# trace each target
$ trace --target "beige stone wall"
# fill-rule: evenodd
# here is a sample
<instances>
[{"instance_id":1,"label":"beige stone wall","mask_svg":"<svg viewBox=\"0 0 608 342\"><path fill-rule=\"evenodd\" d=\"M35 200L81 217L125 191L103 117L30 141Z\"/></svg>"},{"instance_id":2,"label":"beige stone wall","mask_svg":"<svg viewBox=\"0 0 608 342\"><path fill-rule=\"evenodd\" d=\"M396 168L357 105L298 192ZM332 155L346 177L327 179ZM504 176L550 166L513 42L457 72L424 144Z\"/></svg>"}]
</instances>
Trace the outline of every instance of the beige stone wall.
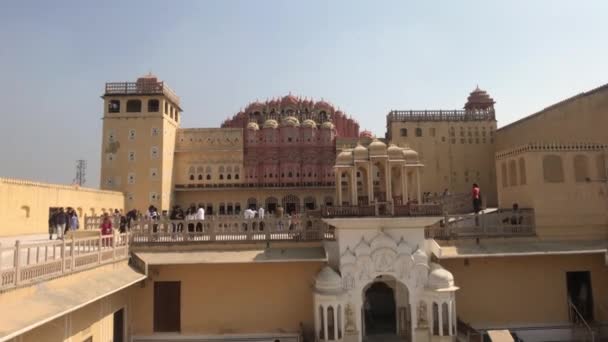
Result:
<instances>
[{"instance_id":1,"label":"beige stone wall","mask_svg":"<svg viewBox=\"0 0 608 342\"><path fill-rule=\"evenodd\" d=\"M516 202L521 208L534 208L538 236L542 238L577 238L581 239L598 238L608 238L608 184L596 180L605 179L605 152L592 148L588 149L582 148L563 150L543 145L543 148L535 151L527 151L507 153L498 154L497 162L498 190L500 207L509 208ZM551 165L551 158L562 165Z\"/></svg>"},{"instance_id":2,"label":"beige stone wall","mask_svg":"<svg viewBox=\"0 0 608 342\"><path fill-rule=\"evenodd\" d=\"M278 188L240 188L232 189L221 188L202 190L194 190L176 191L175 196L175 204L182 206L184 208L193 204L205 204L205 206L212 204L214 213L218 213L220 203L226 204L231 203L234 205L240 204L241 210L247 209L248 199L252 198L256 199L258 209L262 204L267 210L266 200L272 197L276 198L280 205L284 197L292 195L298 198L301 206L304 206L304 200L308 198L315 198L317 208L325 204L324 200L330 197L335 204L335 188L285 188L284 189Z\"/></svg>"},{"instance_id":3,"label":"beige stone wall","mask_svg":"<svg viewBox=\"0 0 608 342\"><path fill-rule=\"evenodd\" d=\"M608 274L605 263L604 254L586 255L542 256L487 258L469 258L467 266L464 259L441 260L441 264L453 274L456 284L461 289L456 292L457 314L460 319L479 328L488 327L561 324L568 322L566 271L590 271L594 305L594 315L597 321L608 321L608 308L605 304L608 300Z\"/></svg>"},{"instance_id":4,"label":"beige stone wall","mask_svg":"<svg viewBox=\"0 0 608 342\"><path fill-rule=\"evenodd\" d=\"M530 142L575 142L579 141L601 143L608 143L608 136L605 129L608 125L608 117L606 113L608 106L608 87L606 85L551 106L541 111L502 128L498 130L496 140L496 150L499 151Z\"/></svg>"},{"instance_id":5,"label":"beige stone wall","mask_svg":"<svg viewBox=\"0 0 608 342\"><path fill-rule=\"evenodd\" d=\"M48 230L49 208L54 207L74 207L78 213L82 227L84 215L98 215L103 212L124 208L124 195L119 192L98 190L73 186L43 183L12 179L0 178L0 213L3 223L0 227L0 236L31 234L46 234Z\"/></svg>"},{"instance_id":6,"label":"beige stone wall","mask_svg":"<svg viewBox=\"0 0 608 342\"><path fill-rule=\"evenodd\" d=\"M128 289L125 289L107 297L89 304L69 314L54 319L24 334L13 339L12 342L39 342L86 341L87 338L92 337L92 341L111 341L113 338L113 314L122 308L125 309L124 315L125 321L125 330L128 325L129 304Z\"/></svg>"},{"instance_id":7,"label":"beige stone wall","mask_svg":"<svg viewBox=\"0 0 608 342\"><path fill-rule=\"evenodd\" d=\"M152 267L145 287L132 287L130 292L133 308L131 317L133 335L153 335L153 297L154 281L181 281L181 334L262 333L285 331L285 332L298 332L300 321L307 327L314 327L312 283L323 264L316 262L302 263L233 264L181 265Z\"/></svg>"},{"instance_id":8,"label":"beige stone wall","mask_svg":"<svg viewBox=\"0 0 608 342\"><path fill-rule=\"evenodd\" d=\"M178 130L176 142L174 170L174 184L186 186L193 185L228 184L242 183L244 179L243 164L243 133L241 128L201 128L197 129L182 129Z\"/></svg>"},{"instance_id":9,"label":"beige stone wall","mask_svg":"<svg viewBox=\"0 0 608 342\"><path fill-rule=\"evenodd\" d=\"M479 183L484 199L491 206L495 206L497 201L495 175L494 155L495 151L494 142L496 126L496 121L412 121L410 122L391 122L388 128L392 143L401 146L408 146L418 152L420 160L426 166L421 170L422 186L421 191L441 194L447 187L451 193L470 192L473 183ZM416 136L416 129L421 129L422 136ZM402 129L407 129L407 136L402 136Z\"/></svg>"},{"instance_id":10,"label":"beige stone wall","mask_svg":"<svg viewBox=\"0 0 608 342\"><path fill-rule=\"evenodd\" d=\"M143 211L147 209L149 205L154 205L160 210L167 210L170 204L173 174L173 163L176 133L180 123L171 117L171 113L175 111L175 105L168 101L164 96L105 96L104 101L104 110L101 159L101 181L100 188L124 192L126 197L125 206L127 210L135 208ZM128 100L140 100L142 104L142 111L134 113L126 112L126 105ZM109 103L114 100L121 101L120 113L110 113L108 109ZM148 112L148 100L158 100L160 104L160 112Z\"/></svg>"}]
</instances>

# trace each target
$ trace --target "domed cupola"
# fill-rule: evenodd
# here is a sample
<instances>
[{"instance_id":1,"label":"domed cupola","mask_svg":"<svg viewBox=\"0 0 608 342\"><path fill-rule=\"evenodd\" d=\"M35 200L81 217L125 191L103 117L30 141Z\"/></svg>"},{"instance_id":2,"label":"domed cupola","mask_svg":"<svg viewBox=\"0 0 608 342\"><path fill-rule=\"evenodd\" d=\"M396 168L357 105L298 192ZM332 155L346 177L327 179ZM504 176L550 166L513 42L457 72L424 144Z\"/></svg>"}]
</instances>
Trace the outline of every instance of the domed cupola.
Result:
<instances>
[{"instance_id":1,"label":"domed cupola","mask_svg":"<svg viewBox=\"0 0 608 342\"><path fill-rule=\"evenodd\" d=\"M352 150L345 150L341 152L340 152L337 157L336 162L337 165L352 165L353 161L353 154Z\"/></svg>"},{"instance_id":2,"label":"domed cupola","mask_svg":"<svg viewBox=\"0 0 608 342\"><path fill-rule=\"evenodd\" d=\"M248 123L247 128L248 130L252 130L256 131L259 130L259 126L255 121L254 123L253 121Z\"/></svg>"},{"instance_id":3,"label":"domed cupola","mask_svg":"<svg viewBox=\"0 0 608 342\"><path fill-rule=\"evenodd\" d=\"M386 144L381 141L377 139L373 139L375 140L369 145L369 148L370 156L382 156L387 155L387 149Z\"/></svg>"},{"instance_id":4,"label":"domed cupola","mask_svg":"<svg viewBox=\"0 0 608 342\"><path fill-rule=\"evenodd\" d=\"M278 128L278 124L276 120L272 119L269 119L264 122L263 128L270 128L274 129Z\"/></svg>"},{"instance_id":5,"label":"domed cupola","mask_svg":"<svg viewBox=\"0 0 608 342\"><path fill-rule=\"evenodd\" d=\"M360 144L357 144L353 151L355 160L367 160L369 156L368 151L368 149L364 146Z\"/></svg>"},{"instance_id":6,"label":"domed cupola","mask_svg":"<svg viewBox=\"0 0 608 342\"><path fill-rule=\"evenodd\" d=\"M313 120L309 119L305 120L304 120L302 124L302 127L307 128L316 128L316 124Z\"/></svg>"},{"instance_id":7,"label":"domed cupola","mask_svg":"<svg viewBox=\"0 0 608 342\"><path fill-rule=\"evenodd\" d=\"M323 122L321 126L322 129L333 129L335 128L334 124L330 121L325 121L327 122Z\"/></svg>"},{"instance_id":8,"label":"domed cupola","mask_svg":"<svg viewBox=\"0 0 608 342\"><path fill-rule=\"evenodd\" d=\"M460 289L455 286L454 279L453 275L448 271L439 265L437 264L431 264L431 271L429 275L427 284L429 289L436 291L442 292L447 291L454 291Z\"/></svg>"},{"instance_id":9,"label":"domed cupola","mask_svg":"<svg viewBox=\"0 0 608 342\"><path fill-rule=\"evenodd\" d=\"M298 127L300 126L300 122L299 121L296 117L290 116L283 119L282 124L285 127Z\"/></svg>"},{"instance_id":10,"label":"domed cupola","mask_svg":"<svg viewBox=\"0 0 608 342\"><path fill-rule=\"evenodd\" d=\"M284 96L281 100L281 107L285 109L285 108L289 108L296 109L298 106L299 100L294 96L290 94L286 96Z\"/></svg>"},{"instance_id":11,"label":"domed cupola","mask_svg":"<svg viewBox=\"0 0 608 342\"><path fill-rule=\"evenodd\" d=\"M341 276L329 266L325 266L318 274L315 281L315 290L317 293L328 294L338 294L343 292L343 288Z\"/></svg>"},{"instance_id":12,"label":"domed cupola","mask_svg":"<svg viewBox=\"0 0 608 342\"><path fill-rule=\"evenodd\" d=\"M408 147L409 148L404 148L402 154L403 152L403 156L405 159L407 164L415 164L419 163L419 158L418 153L414 150Z\"/></svg>"},{"instance_id":13,"label":"domed cupola","mask_svg":"<svg viewBox=\"0 0 608 342\"><path fill-rule=\"evenodd\" d=\"M365 130L361 132L359 136L360 138L364 138L373 139L374 137L371 131L367 130Z\"/></svg>"},{"instance_id":14,"label":"domed cupola","mask_svg":"<svg viewBox=\"0 0 608 342\"><path fill-rule=\"evenodd\" d=\"M470 94L464 107L467 110L487 110L493 108L495 102L490 96L487 92L481 89L477 86Z\"/></svg>"},{"instance_id":15,"label":"domed cupola","mask_svg":"<svg viewBox=\"0 0 608 342\"><path fill-rule=\"evenodd\" d=\"M327 102L323 100L316 102L313 108L314 108L314 110L330 112L333 112L334 109L332 105Z\"/></svg>"},{"instance_id":16,"label":"domed cupola","mask_svg":"<svg viewBox=\"0 0 608 342\"><path fill-rule=\"evenodd\" d=\"M251 103L247 106L247 107L245 111L248 112L262 112L264 108L264 104L258 101L256 101Z\"/></svg>"},{"instance_id":17,"label":"domed cupola","mask_svg":"<svg viewBox=\"0 0 608 342\"><path fill-rule=\"evenodd\" d=\"M390 160L400 160L404 159L404 156L401 148L393 144L389 144L391 145L387 148L387 152Z\"/></svg>"}]
</instances>

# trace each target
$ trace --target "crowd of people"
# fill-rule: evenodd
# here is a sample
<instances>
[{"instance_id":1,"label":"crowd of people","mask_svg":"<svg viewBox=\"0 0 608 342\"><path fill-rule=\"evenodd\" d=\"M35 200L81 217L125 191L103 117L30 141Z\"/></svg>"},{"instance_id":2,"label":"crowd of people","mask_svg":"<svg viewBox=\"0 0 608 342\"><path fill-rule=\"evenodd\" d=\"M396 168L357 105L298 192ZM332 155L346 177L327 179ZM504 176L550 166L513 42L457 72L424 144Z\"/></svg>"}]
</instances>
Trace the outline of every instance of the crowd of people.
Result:
<instances>
[{"instance_id":1,"label":"crowd of people","mask_svg":"<svg viewBox=\"0 0 608 342\"><path fill-rule=\"evenodd\" d=\"M66 234L71 230L77 230L79 227L79 220L78 216L76 212L73 208L69 207L65 208L61 207L62 208L53 208L50 210L49 221L49 239L52 240L54 233L57 237L57 239L63 239Z\"/></svg>"}]
</instances>

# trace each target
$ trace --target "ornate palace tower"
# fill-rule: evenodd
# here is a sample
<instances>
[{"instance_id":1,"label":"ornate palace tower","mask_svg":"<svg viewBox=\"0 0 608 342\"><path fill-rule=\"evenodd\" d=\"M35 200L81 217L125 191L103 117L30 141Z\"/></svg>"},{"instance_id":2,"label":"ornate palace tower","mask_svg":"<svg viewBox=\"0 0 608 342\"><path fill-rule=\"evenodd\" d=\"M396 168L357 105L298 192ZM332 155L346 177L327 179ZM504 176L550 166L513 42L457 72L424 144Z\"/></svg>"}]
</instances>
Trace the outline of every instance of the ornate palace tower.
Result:
<instances>
[{"instance_id":1,"label":"ornate palace tower","mask_svg":"<svg viewBox=\"0 0 608 342\"><path fill-rule=\"evenodd\" d=\"M152 75L147 75L134 82L106 83L103 97L104 101L103 134L102 139L101 185L102 189L123 191L126 195L125 209L145 210L150 204L161 210L169 209L172 190L173 163L176 132L179 126L181 109L179 97L164 83Z\"/></svg>"}]
</instances>

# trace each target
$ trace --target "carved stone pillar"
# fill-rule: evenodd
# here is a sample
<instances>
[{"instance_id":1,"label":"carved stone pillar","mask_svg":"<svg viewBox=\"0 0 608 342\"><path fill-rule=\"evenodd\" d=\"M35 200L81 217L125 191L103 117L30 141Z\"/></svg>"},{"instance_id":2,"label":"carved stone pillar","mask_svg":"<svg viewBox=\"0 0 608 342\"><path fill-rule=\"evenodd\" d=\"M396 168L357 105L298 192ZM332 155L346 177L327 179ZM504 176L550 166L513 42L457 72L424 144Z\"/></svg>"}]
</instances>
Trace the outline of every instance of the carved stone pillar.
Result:
<instances>
[{"instance_id":1,"label":"carved stone pillar","mask_svg":"<svg viewBox=\"0 0 608 342\"><path fill-rule=\"evenodd\" d=\"M374 200L374 192L373 171L373 165L371 161L368 164L367 176L368 180L368 197L369 205L371 205Z\"/></svg>"},{"instance_id":2,"label":"carved stone pillar","mask_svg":"<svg viewBox=\"0 0 608 342\"><path fill-rule=\"evenodd\" d=\"M339 168L337 168L335 174L335 178L336 178L335 182L336 186L336 192L337 206L342 206L342 193L341 176L342 170Z\"/></svg>"},{"instance_id":3,"label":"carved stone pillar","mask_svg":"<svg viewBox=\"0 0 608 342\"><path fill-rule=\"evenodd\" d=\"M417 199L418 203L422 203L421 200L422 200L421 196L421 192L420 175L420 168L418 167L416 167L416 174L417 192Z\"/></svg>"},{"instance_id":4,"label":"carved stone pillar","mask_svg":"<svg viewBox=\"0 0 608 342\"><path fill-rule=\"evenodd\" d=\"M356 170L356 166L351 167L351 188L350 186L351 192L351 204L354 206L358 205L357 183Z\"/></svg>"},{"instance_id":5,"label":"carved stone pillar","mask_svg":"<svg viewBox=\"0 0 608 342\"><path fill-rule=\"evenodd\" d=\"M385 171L386 183L385 181L386 187L386 201L388 202L392 202L392 173L391 166L388 160L387 160L385 164Z\"/></svg>"}]
</instances>

